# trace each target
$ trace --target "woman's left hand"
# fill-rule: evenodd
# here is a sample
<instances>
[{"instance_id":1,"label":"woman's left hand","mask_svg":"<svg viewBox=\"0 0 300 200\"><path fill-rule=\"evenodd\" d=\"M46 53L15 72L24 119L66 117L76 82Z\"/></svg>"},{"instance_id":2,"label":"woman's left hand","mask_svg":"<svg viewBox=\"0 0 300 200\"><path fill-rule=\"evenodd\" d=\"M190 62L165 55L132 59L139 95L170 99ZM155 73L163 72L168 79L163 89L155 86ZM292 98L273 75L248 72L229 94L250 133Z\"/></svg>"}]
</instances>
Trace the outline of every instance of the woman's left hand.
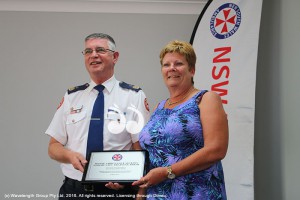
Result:
<instances>
[{"instance_id":1,"label":"woman's left hand","mask_svg":"<svg viewBox=\"0 0 300 200\"><path fill-rule=\"evenodd\" d=\"M167 179L167 168L165 167L159 167L151 170L143 177L139 180L132 183L133 186L138 186L141 188L147 188L155 185L158 184Z\"/></svg>"}]
</instances>

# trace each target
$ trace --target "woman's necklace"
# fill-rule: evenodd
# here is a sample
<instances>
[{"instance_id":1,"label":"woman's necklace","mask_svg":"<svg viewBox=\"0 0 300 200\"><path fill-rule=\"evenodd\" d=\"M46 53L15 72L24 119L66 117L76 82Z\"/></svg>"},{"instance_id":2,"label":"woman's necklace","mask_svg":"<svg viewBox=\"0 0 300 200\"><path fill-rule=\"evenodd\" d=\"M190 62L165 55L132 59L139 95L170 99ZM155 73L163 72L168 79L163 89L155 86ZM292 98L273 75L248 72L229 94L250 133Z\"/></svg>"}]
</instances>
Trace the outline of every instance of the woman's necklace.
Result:
<instances>
[{"instance_id":1,"label":"woman's necklace","mask_svg":"<svg viewBox=\"0 0 300 200\"><path fill-rule=\"evenodd\" d=\"M195 88L193 87L190 88L192 89L189 89L185 96L179 100L174 102L170 102L172 101L169 99L167 100L168 106L178 103L184 100Z\"/></svg>"}]
</instances>

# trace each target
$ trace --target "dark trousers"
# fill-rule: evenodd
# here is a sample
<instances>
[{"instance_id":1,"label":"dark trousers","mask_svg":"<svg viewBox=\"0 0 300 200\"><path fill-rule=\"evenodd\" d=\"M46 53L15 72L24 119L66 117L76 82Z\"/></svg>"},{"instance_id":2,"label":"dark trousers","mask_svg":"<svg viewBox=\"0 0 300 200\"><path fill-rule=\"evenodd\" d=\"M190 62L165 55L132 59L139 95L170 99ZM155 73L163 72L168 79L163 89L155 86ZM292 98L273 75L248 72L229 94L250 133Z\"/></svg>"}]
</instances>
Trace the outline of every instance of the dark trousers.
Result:
<instances>
[{"instance_id":1,"label":"dark trousers","mask_svg":"<svg viewBox=\"0 0 300 200\"><path fill-rule=\"evenodd\" d=\"M130 200L135 199L137 191L135 190L130 186L125 186L125 188L117 191L115 190L110 189L101 184L86 186L82 185L80 181L74 180L67 177L66 177L63 184L60 189L59 194L59 200L64 200L69 199L67 200L92 199L110 200L119 199L126 199Z\"/></svg>"}]
</instances>

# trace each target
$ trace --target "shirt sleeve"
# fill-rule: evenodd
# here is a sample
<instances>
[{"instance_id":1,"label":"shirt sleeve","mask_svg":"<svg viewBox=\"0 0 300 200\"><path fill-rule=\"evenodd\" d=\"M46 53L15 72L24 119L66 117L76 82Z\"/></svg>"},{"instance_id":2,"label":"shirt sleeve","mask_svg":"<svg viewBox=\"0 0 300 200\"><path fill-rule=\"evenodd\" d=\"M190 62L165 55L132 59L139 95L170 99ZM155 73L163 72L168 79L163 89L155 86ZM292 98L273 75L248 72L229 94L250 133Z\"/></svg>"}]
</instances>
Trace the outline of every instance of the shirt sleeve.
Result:
<instances>
[{"instance_id":1,"label":"shirt sleeve","mask_svg":"<svg viewBox=\"0 0 300 200\"><path fill-rule=\"evenodd\" d=\"M136 106L137 110L136 110L134 119L136 122L136 127L134 127L134 131L129 131L131 132L132 142L134 143L138 141L139 139L139 134L142 129L148 121L150 117L150 114L149 107L145 93L141 90L137 93L137 101Z\"/></svg>"},{"instance_id":2,"label":"shirt sleeve","mask_svg":"<svg viewBox=\"0 0 300 200\"><path fill-rule=\"evenodd\" d=\"M51 122L48 128L45 133L55 139L63 145L65 145L67 142L66 123L66 115L69 105L68 99L68 95L66 92L62 100L62 101L57 109Z\"/></svg>"}]
</instances>

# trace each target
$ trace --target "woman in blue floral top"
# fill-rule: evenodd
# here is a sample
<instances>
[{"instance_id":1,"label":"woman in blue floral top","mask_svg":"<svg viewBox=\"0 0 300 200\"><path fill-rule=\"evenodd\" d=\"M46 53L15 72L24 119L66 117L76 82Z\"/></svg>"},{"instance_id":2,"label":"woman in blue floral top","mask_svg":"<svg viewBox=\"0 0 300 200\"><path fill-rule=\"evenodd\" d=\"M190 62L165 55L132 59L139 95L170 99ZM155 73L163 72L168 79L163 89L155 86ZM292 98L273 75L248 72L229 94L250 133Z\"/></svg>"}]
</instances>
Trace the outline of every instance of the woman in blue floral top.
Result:
<instances>
[{"instance_id":1,"label":"woman in blue floral top","mask_svg":"<svg viewBox=\"0 0 300 200\"><path fill-rule=\"evenodd\" d=\"M226 194L223 170L221 160L225 157L228 146L228 125L226 113L225 113L220 96L215 92L204 90L199 90L194 87L193 77L195 73L196 56L193 48L189 43L175 40L166 45L161 51L160 56L161 70L164 82L168 89L170 97L160 102L154 111L149 121L140 133L140 143L141 147L149 152L150 164L150 171L143 177L139 180L134 182L133 185L137 185L141 188L147 188L147 199L196 200L226 200Z\"/></svg>"}]
</instances>

